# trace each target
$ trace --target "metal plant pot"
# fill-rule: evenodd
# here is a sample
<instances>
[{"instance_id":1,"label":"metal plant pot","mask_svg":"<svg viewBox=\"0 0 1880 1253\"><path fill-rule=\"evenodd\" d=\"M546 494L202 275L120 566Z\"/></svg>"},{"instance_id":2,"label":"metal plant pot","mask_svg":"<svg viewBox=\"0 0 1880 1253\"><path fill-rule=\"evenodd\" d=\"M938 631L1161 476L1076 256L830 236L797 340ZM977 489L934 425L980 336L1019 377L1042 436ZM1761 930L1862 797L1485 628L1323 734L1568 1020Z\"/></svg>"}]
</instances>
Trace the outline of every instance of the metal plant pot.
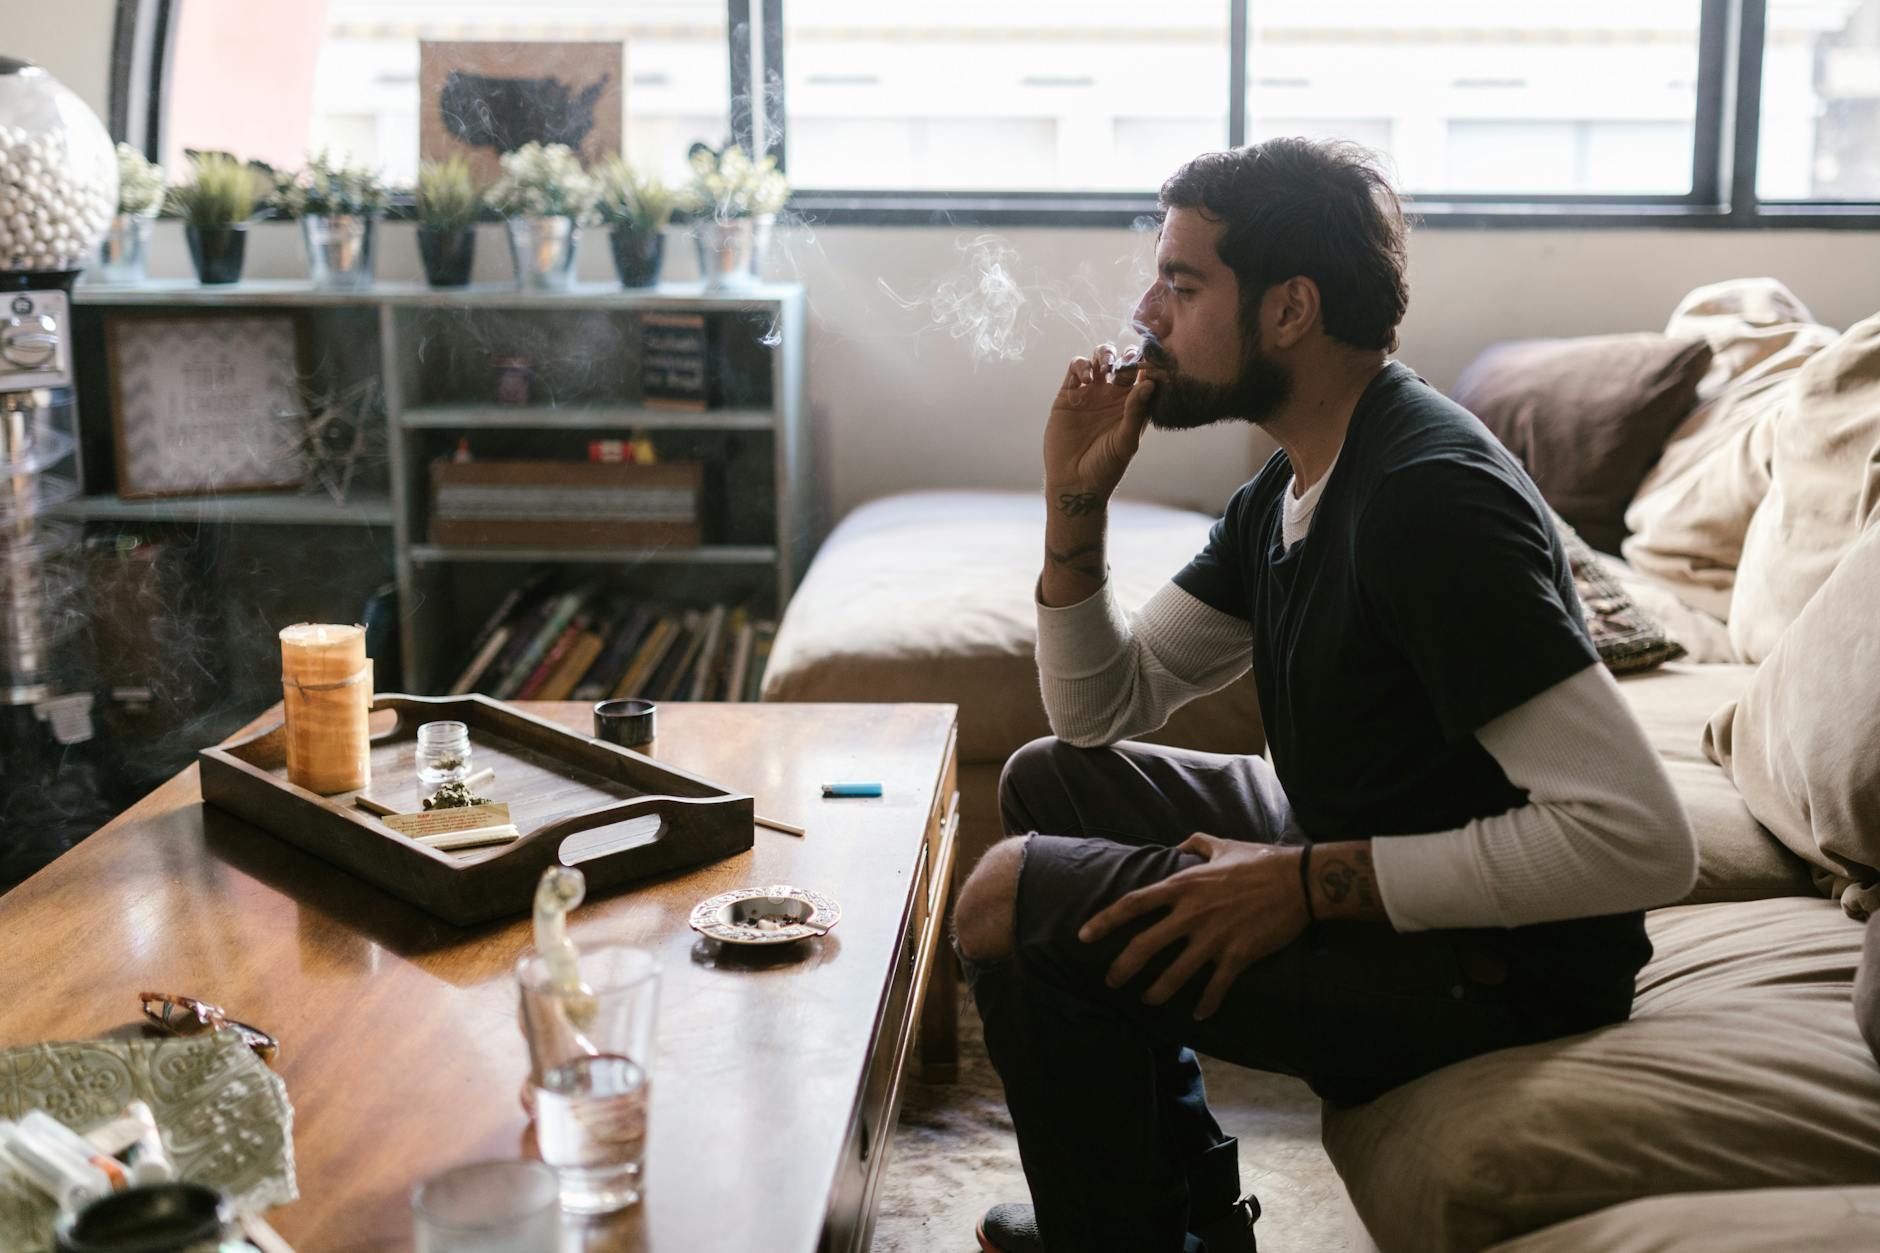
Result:
<instances>
[{"instance_id":1,"label":"metal plant pot","mask_svg":"<svg viewBox=\"0 0 1880 1253\"><path fill-rule=\"evenodd\" d=\"M136 284L146 281L148 248L153 219L151 215L120 213L114 216L100 245L100 281L116 284Z\"/></svg>"},{"instance_id":2,"label":"metal plant pot","mask_svg":"<svg viewBox=\"0 0 1880 1253\"><path fill-rule=\"evenodd\" d=\"M745 286L756 284L774 226L774 214L756 217L732 219L707 218L693 223L693 237L698 253L700 271L707 288Z\"/></svg>"},{"instance_id":3,"label":"metal plant pot","mask_svg":"<svg viewBox=\"0 0 1880 1253\"><path fill-rule=\"evenodd\" d=\"M567 215L541 217L512 217L506 222L518 287L527 290L565 290L572 286L579 229Z\"/></svg>"},{"instance_id":4,"label":"metal plant pot","mask_svg":"<svg viewBox=\"0 0 1880 1253\"><path fill-rule=\"evenodd\" d=\"M309 214L301 219L308 256L311 280L315 287L337 290L361 290L373 284L376 215L354 214L323 215Z\"/></svg>"}]
</instances>

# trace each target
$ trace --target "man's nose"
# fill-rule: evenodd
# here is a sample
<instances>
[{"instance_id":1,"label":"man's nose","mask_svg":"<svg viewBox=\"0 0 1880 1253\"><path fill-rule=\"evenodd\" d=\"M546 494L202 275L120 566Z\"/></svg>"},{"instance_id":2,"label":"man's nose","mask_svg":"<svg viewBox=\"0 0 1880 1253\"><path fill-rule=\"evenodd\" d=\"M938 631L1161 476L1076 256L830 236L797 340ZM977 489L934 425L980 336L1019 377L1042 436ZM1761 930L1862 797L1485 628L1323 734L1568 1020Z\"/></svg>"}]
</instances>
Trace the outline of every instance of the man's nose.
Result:
<instances>
[{"instance_id":1,"label":"man's nose","mask_svg":"<svg viewBox=\"0 0 1880 1253\"><path fill-rule=\"evenodd\" d=\"M1131 320L1139 333L1144 332L1160 337L1165 336L1167 329L1165 319L1165 297L1162 286L1158 283L1148 288L1140 299Z\"/></svg>"}]
</instances>

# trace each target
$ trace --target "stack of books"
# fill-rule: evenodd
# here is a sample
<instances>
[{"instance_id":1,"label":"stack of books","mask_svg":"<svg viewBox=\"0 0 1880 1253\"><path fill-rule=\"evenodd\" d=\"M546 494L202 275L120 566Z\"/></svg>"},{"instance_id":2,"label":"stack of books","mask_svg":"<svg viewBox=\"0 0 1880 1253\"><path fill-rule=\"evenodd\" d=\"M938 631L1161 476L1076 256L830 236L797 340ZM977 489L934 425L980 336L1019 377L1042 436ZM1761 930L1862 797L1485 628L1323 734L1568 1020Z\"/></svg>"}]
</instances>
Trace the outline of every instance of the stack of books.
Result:
<instances>
[{"instance_id":1,"label":"stack of books","mask_svg":"<svg viewBox=\"0 0 1880 1253\"><path fill-rule=\"evenodd\" d=\"M657 700L757 701L776 628L775 621L755 618L744 605L683 608L640 602L586 584L566 590L544 590L537 582L512 589L483 626L449 695L479 692L503 700L594 700L635 697Z\"/></svg>"}]
</instances>

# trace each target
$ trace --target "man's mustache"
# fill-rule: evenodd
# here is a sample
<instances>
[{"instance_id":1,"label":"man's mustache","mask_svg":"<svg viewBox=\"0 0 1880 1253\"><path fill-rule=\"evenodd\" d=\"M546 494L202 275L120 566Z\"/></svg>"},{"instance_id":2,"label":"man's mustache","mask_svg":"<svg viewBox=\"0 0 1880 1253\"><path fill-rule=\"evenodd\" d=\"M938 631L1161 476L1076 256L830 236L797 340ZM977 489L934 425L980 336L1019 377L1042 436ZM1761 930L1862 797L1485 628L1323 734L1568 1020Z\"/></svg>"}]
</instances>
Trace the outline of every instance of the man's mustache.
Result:
<instances>
[{"instance_id":1,"label":"man's mustache","mask_svg":"<svg viewBox=\"0 0 1880 1253\"><path fill-rule=\"evenodd\" d=\"M1142 363L1170 373L1174 372L1176 365L1173 355L1151 334L1144 332L1142 336L1140 359Z\"/></svg>"}]
</instances>

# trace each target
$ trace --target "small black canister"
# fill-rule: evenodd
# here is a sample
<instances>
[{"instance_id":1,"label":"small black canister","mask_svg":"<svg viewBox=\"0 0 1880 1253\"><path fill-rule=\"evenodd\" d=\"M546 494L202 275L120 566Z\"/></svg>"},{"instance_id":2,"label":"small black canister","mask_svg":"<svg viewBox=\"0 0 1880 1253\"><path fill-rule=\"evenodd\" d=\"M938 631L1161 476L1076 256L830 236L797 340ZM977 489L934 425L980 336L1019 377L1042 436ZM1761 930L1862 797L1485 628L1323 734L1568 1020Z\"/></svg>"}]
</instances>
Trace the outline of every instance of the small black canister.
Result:
<instances>
[{"instance_id":1,"label":"small black canister","mask_svg":"<svg viewBox=\"0 0 1880 1253\"><path fill-rule=\"evenodd\" d=\"M55 1231L56 1253L254 1253L254 1247L240 1237L234 1206L220 1190L199 1184L173 1182L133 1187L97 1199L58 1220Z\"/></svg>"}]
</instances>

